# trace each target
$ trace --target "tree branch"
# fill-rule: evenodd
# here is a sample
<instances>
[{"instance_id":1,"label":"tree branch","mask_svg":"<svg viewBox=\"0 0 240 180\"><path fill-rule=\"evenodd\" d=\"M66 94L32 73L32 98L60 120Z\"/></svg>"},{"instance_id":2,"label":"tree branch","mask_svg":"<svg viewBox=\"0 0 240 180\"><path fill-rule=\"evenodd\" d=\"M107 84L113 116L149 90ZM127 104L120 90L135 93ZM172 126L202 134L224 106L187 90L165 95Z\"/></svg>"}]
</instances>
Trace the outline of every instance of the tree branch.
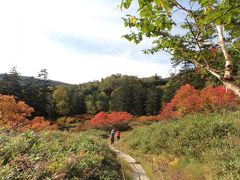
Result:
<instances>
[{"instance_id":1,"label":"tree branch","mask_svg":"<svg viewBox=\"0 0 240 180\"><path fill-rule=\"evenodd\" d=\"M188 24L190 30L193 37L196 42L197 45L199 49L199 53L200 55L203 59L207 67L209 67L209 65L206 59L203 55L202 53L202 49L199 43L198 38L198 36L197 38L192 28L191 24L187 19L186 17L186 20Z\"/></svg>"},{"instance_id":2,"label":"tree branch","mask_svg":"<svg viewBox=\"0 0 240 180\"><path fill-rule=\"evenodd\" d=\"M240 97L240 87L231 81L225 80L221 75L216 72L217 71L209 67L206 67L194 60L191 60L199 66L206 70L214 76L218 78L224 85L230 89L237 95Z\"/></svg>"}]
</instances>

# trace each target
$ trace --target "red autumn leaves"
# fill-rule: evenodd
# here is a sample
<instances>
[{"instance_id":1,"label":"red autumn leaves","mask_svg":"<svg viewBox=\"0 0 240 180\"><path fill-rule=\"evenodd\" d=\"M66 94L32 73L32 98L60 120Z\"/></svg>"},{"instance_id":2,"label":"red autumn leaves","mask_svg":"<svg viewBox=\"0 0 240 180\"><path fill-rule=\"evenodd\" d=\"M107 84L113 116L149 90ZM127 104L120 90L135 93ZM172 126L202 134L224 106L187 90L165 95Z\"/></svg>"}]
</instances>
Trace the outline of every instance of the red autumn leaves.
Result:
<instances>
[{"instance_id":1,"label":"red autumn leaves","mask_svg":"<svg viewBox=\"0 0 240 180\"><path fill-rule=\"evenodd\" d=\"M25 130L30 129L38 131L40 130L47 129L56 129L58 125L53 125L51 122L46 120L42 117L36 117L32 120L30 121L29 119L31 115L32 112L34 112L34 109L26 104L22 101L17 102L13 96L1 95L0 96L0 126L2 126L15 130Z\"/></svg>"},{"instance_id":2,"label":"red autumn leaves","mask_svg":"<svg viewBox=\"0 0 240 180\"><path fill-rule=\"evenodd\" d=\"M236 108L239 104L240 102L238 98L231 90L227 90L224 86L214 87L207 87L200 91L195 89L194 87L188 84L185 84L187 85L181 87L177 92L173 99L172 98L171 102L166 104L160 114L162 120L163 119L176 118L190 113L194 113L213 112L223 109L232 109Z\"/></svg>"},{"instance_id":3,"label":"red autumn leaves","mask_svg":"<svg viewBox=\"0 0 240 180\"><path fill-rule=\"evenodd\" d=\"M132 119L133 117L132 115L126 112L113 112L109 114L108 114L104 112L100 112L89 122L89 126L93 128L101 129L108 128L123 128L128 122L128 121Z\"/></svg>"},{"instance_id":4,"label":"red autumn leaves","mask_svg":"<svg viewBox=\"0 0 240 180\"><path fill-rule=\"evenodd\" d=\"M174 97L170 102L165 104L162 110L158 116L143 116L133 119L132 120L132 115L126 112L112 112L111 114L107 114L103 112L98 113L90 122L89 124L91 128L95 128L102 129L109 127L113 128L122 124L127 123L131 120L139 122L150 121L156 121L165 120L173 118L177 118L188 114L195 113L202 113L213 112L218 111L224 109L233 109L239 106L240 102L238 98L231 90L227 90L224 86L214 87L207 87L200 91L196 89L192 86L188 84L186 84L179 89Z\"/></svg>"},{"instance_id":5,"label":"red autumn leaves","mask_svg":"<svg viewBox=\"0 0 240 180\"><path fill-rule=\"evenodd\" d=\"M143 116L135 118L130 113L124 112L113 112L109 114L102 112L98 113L94 118L89 121L88 127L92 128L103 129L115 128L120 129L128 126L130 120L139 122L148 121L157 121L180 117L188 114L195 113L202 113L215 112L224 109L236 109L240 103L239 99L232 91L227 89L223 86L215 87L207 87L200 91L195 89L192 85L186 84L179 89L174 97L170 102L165 104L162 110L158 116ZM45 129L58 129L57 125L54 124L46 120L42 117L36 117L30 121L31 113L34 111L32 107L29 106L22 101L16 101L13 96L0 95L0 126L8 127L8 128L16 130L24 130L31 129L37 131Z\"/></svg>"}]
</instances>

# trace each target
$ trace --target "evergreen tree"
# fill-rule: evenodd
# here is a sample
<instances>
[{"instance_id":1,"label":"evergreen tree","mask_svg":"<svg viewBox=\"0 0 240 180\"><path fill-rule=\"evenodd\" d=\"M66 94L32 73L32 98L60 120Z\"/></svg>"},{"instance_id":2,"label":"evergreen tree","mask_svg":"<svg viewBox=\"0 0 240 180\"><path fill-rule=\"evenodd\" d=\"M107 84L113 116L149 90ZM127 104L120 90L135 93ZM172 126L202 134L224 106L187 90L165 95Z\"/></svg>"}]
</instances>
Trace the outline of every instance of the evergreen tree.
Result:
<instances>
[{"instance_id":1,"label":"evergreen tree","mask_svg":"<svg viewBox=\"0 0 240 180\"><path fill-rule=\"evenodd\" d=\"M38 74L37 78L38 77L39 79L37 80L35 85L38 91L37 96L38 106L37 104L35 115L38 115L50 118L51 115L50 114L52 105L52 100L51 93L52 95L52 90L50 87L49 81L48 78L48 73L46 69L42 69Z\"/></svg>"},{"instance_id":2,"label":"evergreen tree","mask_svg":"<svg viewBox=\"0 0 240 180\"><path fill-rule=\"evenodd\" d=\"M145 112L146 106L147 92L147 88L144 87L143 84L142 84L139 83L134 86L133 94L134 96L134 101L133 114L138 115L146 115L146 110Z\"/></svg>"},{"instance_id":3,"label":"evergreen tree","mask_svg":"<svg viewBox=\"0 0 240 180\"><path fill-rule=\"evenodd\" d=\"M161 107L161 99L162 93L161 89L157 88L152 88L148 90L148 93L146 103L146 111L147 115L155 115L159 114Z\"/></svg>"},{"instance_id":4,"label":"evergreen tree","mask_svg":"<svg viewBox=\"0 0 240 180\"><path fill-rule=\"evenodd\" d=\"M108 112L109 110L109 99L105 92L101 92L98 96L97 98L96 105L99 112L102 111Z\"/></svg>"},{"instance_id":5,"label":"evergreen tree","mask_svg":"<svg viewBox=\"0 0 240 180\"><path fill-rule=\"evenodd\" d=\"M78 87L74 86L69 86L68 89L68 93L70 104L70 113L71 115L82 114L86 113L86 108L85 99L83 95L79 90Z\"/></svg>"},{"instance_id":6,"label":"evergreen tree","mask_svg":"<svg viewBox=\"0 0 240 180\"><path fill-rule=\"evenodd\" d=\"M134 102L133 89L130 85L127 81L123 83L121 87L113 92L111 98L111 103L110 101L111 107L111 111L125 111L131 113L133 113Z\"/></svg>"},{"instance_id":7,"label":"evergreen tree","mask_svg":"<svg viewBox=\"0 0 240 180\"><path fill-rule=\"evenodd\" d=\"M17 70L15 66L10 70L9 74L6 74L6 73L2 75L2 79L0 83L0 93L3 94L8 95L12 95L16 96L17 99L22 99L23 97L21 81L20 74Z\"/></svg>"}]
</instances>

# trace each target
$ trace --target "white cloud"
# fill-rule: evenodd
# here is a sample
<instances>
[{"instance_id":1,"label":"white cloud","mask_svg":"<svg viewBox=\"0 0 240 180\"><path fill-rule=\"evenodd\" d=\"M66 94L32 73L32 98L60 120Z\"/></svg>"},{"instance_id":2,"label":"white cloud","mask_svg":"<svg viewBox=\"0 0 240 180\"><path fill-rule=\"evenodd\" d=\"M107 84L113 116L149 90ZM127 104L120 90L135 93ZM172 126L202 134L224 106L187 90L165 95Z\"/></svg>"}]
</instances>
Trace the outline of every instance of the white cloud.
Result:
<instances>
[{"instance_id":1,"label":"white cloud","mask_svg":"<svg viewBox=\"0 0 240 180\"><path fill-rule=\"evenodd\" d=\"M117 57L110 54L106 54L96 55L96 53L91 54L83 53L78 53L71 51L65 47L51 40L48 35L49 32L63 33L78 37L83 37L86 39L105 40L122 45L123 40L120 36L127 31L124 27L121 18L123 15L117 7L120 2L116 2L107 0L90 0L86 1L76 0L10 0L7 1L0 1L0 20L1 24L0 35L0 47L1 51L0 56L1 64L0 69L0 73L8 72L12 66L16 65L19 72L24 75L35 76L40 69L47 68L49 72L49 78L61 81L73 83L77 83L89 81L117 73L142 76L149 76L157 73L163 76L167 73L170 65L166 64L162 65L157 62L149 61L145 60L142 56L137 59L130 56L133 50L126 46L126 53ZM141 47L147 47L144 43ZM135 51L139 51L138 47Z\"/></svg>"},{"instance_id":2,"label":"white cloud","mask_svg":"<svg viewBox=\"0 0 240 180\"><path fill-rule=\"evenodd\" d=\"M71 57L69 61L69 65L64 67L65 66L59 66L62 67L57 70L60 75L61 73L61 79L70 82L75 83L82 82L86 82L90 80L99 80L103 77L109 76L112 74L120 73L122 74L135 75L141 77L151 76L157 73L163 75L167 75L168 65L163 65L163 70L155 63L150 63L146 60L138 61L124 57L116 57L105 55L99 56L79 55L80 56ZM67 76L68 75L73 78L70 81ZM55 79L54 74L50 75Z\"/></svg>"}]
</instances>

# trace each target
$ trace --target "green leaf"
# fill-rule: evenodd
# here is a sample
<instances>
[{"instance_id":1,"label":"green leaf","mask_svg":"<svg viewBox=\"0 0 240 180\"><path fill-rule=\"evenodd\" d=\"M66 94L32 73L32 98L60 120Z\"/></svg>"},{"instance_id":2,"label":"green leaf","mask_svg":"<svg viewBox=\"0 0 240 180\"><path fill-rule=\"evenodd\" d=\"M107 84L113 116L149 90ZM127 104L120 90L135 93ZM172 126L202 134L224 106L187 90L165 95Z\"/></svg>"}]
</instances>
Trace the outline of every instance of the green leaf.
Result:
<instances>
[{"instance_id":1,"label":"green leaf","mask_svg":"<svg viewBox=\"0 0 240 180\"><path fill-rule=\"evenodd\" d=\"M160 5L160 0L154 0L154 1L156 5Z\"/></svg>"}]
</instances>

